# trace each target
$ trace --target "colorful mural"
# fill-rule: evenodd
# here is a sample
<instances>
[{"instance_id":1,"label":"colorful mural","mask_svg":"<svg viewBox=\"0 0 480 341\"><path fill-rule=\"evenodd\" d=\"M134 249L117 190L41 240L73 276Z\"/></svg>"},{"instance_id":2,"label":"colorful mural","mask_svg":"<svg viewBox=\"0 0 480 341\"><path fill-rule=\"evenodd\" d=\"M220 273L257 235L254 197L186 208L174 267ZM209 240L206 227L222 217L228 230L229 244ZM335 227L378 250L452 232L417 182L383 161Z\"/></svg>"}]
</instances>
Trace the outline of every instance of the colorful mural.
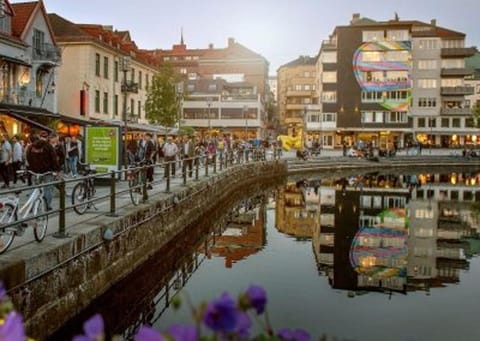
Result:
<instances>
[{"instance_id":1,"label":"colorful mural","mask_svg":"<svg viewBox=\"0 0 480 341\"><path fill-rule=\"evenodd\" d=\"M411 99L412 82L411 75L412 64L411 51L411 43L407 41L400 42L386 41L380 42L368 42L361 45L354 54L353 61L353 70L358 83L364 92L381 92L382 95L380 104L387 109L393 111L408 111ZM398 92L393 96L389 96L389 92ZM398 95L400 91L401 96Z\"/></svg>"}]
</instances>

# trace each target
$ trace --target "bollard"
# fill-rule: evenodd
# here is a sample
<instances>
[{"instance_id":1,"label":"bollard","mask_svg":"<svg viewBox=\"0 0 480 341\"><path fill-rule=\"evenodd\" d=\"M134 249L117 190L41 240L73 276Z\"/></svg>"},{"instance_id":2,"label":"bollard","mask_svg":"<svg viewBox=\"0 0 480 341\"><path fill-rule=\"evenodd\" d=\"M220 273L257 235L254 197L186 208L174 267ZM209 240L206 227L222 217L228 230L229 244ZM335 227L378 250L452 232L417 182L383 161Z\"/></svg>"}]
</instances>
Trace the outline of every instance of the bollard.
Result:
<instances>
[{"instance_id":1,"label":"bollard","mask_svg":"<svg viewBox=\"0 0 480 341\"><path fill-rule=\"evenodd\" d=\"M170 162L166 162L165 166L166 178L166 193L170 193Z\"/></svg>"},{"instance_id":2,"label":"bollard","mask_svg":"<svg viewBox=\"0 0 480 341\"><path fill-rule=\"evenodd\" d=\"M198 181L199 179L199 165L200 161L198 156L196 156L195 159L195 180Z\"/></svg>"},{"instance_id":3,"label":"bollard","mask_svg":"<svg viewBox=\"0 0 480 341\"><path fill-rule=\"evenodd\" d=\"M150 166L148 165L142 167L141 172L143 180L142 189L142 198L143 202L146 202L148 200L147 183L147 168L148 170Z\"/></svg>"},{"instance_id":4,"label":"bollard","mask_svg":"<svg viewBox=\"0 0 480 341\"><path fill-rule=\"evenodd\" d=\"M212 159L213 161L213 174L216 174L216 168L217 154L214 154Z\"/></svg>"},{"instance_id":5,"label":"bollard","mask_svg":"<svg viewBox=\"0 0 480 341\"><path fill-rule=\"evenodd\" d=\"M116 202L115 198L116 186L116 176L115 171L111 170L110 181L110 212L106 215L111 217L115 217L117 216L116 211Z\"/></svg>"},{"instance_id":6,"label":"bollard","mask_svg":"<svg viewBox=\"0 0 480 341\"><path fill-rule=\"evenodd\" d=\"M65 216L65 210L66 188L65 181L62 179L59 185L60 192L59 213L59 225L58 232L53 233L53 237L57 238L61 238L61 239L70 237L66 232L65 227L66 223Z\"/></svg>"}]
</instances>

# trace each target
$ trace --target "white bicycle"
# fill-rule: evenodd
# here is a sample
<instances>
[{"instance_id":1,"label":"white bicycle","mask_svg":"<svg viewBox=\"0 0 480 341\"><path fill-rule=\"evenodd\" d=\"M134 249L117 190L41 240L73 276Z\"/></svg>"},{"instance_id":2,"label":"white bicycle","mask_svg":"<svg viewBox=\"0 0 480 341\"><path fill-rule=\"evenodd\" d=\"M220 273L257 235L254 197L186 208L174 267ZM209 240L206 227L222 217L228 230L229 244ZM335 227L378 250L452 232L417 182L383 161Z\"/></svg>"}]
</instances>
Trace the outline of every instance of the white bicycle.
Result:
<instances>
[{"instance_id":1,"label":"white bicycle","mask_svg":"<svg viewBox=\"0 0 480 341\"><path fill-rule=\"evenodd\" d=\"M5 252L11 245L16 235L21 236L28 226L32 226L34 235L36 241L40 242L45 238L48 224L47 203L44 193L44 187L36 187L29 196L28 200L20 207L20 203L19 192L15 192L15 196L7 196L0 199L0 254ZM56 174L52 172L42 173L36 173L28 171L34 178L36 184L41 184L46 175L53 175ZM13 224L20 219L25 221L23 223Z\"/></svg>"}]
</instances>

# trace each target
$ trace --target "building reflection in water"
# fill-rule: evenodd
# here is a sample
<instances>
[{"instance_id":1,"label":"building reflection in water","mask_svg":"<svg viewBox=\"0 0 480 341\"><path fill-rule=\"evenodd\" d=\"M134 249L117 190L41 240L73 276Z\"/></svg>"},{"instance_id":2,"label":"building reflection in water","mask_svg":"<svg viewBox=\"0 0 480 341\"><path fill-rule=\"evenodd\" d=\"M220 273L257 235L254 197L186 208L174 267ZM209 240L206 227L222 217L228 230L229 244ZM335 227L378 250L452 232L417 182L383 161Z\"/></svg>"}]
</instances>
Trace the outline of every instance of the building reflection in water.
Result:
<instances>
[{"instance_id":1,"label":"building reflection in water","mask_svg":"<svg viewBox=\"0 0 480 341\"><path fill-rule=\"evenodd\" d=\"M295 183L299 193L318 192L317 219L312 216L312 244L320 275L326 275L332 288L347 290L350 297L370 291L378 291L390 294L396 292L405 294L410 291L424 290L428 293L431 288L458 282L461 270L468 269L468 260L465 254L471 254L470 245L465 238L477 235L479 231L478 213L473 212L475 202L480 201L479 174L452 173L447 175L419 174L410 176L373 174L328 180L305 180ZM312 213L311 207L304 202L303 210ZM293 230L287 226L282 226L282 232ZM280 211L285 210L277 204L277 218ZM289 225L286 219L283 225Z\"/></svg>"}]
</instances>

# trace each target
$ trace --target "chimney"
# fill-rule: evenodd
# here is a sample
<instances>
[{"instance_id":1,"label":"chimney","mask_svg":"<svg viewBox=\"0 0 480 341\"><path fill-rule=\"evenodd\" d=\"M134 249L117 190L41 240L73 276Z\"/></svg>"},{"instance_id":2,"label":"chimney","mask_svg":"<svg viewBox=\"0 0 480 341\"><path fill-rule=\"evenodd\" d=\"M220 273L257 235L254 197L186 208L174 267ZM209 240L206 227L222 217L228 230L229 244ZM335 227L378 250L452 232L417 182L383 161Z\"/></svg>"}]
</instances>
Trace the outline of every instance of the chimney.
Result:
<instances>
[{"instance_id":1,"label":"chimney","mask_svg":"<svg viewBox=\"0 0 480 341\"><path fill-rule=\"evenodd\" d=\"M350 23L352 24L356 24L360 19L360 13L353 13L352 18Z\"/></svg>"},{"instance_id":2,"label":"chimney","mask_svg":"<svg viewBox=\"0 0 480 341\"><path fill-rule=\"evenodd\" d=\"M235 39L231 37L229 37L228 40L228 46L229 48L233 47L235 43Z\"/></svg>"},{"instance_id":3,"label":"chimney","mask_svg":"<svg viewBox=\"0 0 480 341\"><path fill-rule=\"evenodd\" d=\"M214 46L211 42L209 45L209 49L213 49L214 47Z\"/></svg>"},{"instance_id":4,"label":"chimney","mask_svg":"<svg viewBox=\"0 0 480 341\"><path fill-rule=\"evenodd\" d=\"M437 24L437 20L435 19L431 19L430 25L431 23L432 26L436 26Z\"/></svg>"}]
</instances>

